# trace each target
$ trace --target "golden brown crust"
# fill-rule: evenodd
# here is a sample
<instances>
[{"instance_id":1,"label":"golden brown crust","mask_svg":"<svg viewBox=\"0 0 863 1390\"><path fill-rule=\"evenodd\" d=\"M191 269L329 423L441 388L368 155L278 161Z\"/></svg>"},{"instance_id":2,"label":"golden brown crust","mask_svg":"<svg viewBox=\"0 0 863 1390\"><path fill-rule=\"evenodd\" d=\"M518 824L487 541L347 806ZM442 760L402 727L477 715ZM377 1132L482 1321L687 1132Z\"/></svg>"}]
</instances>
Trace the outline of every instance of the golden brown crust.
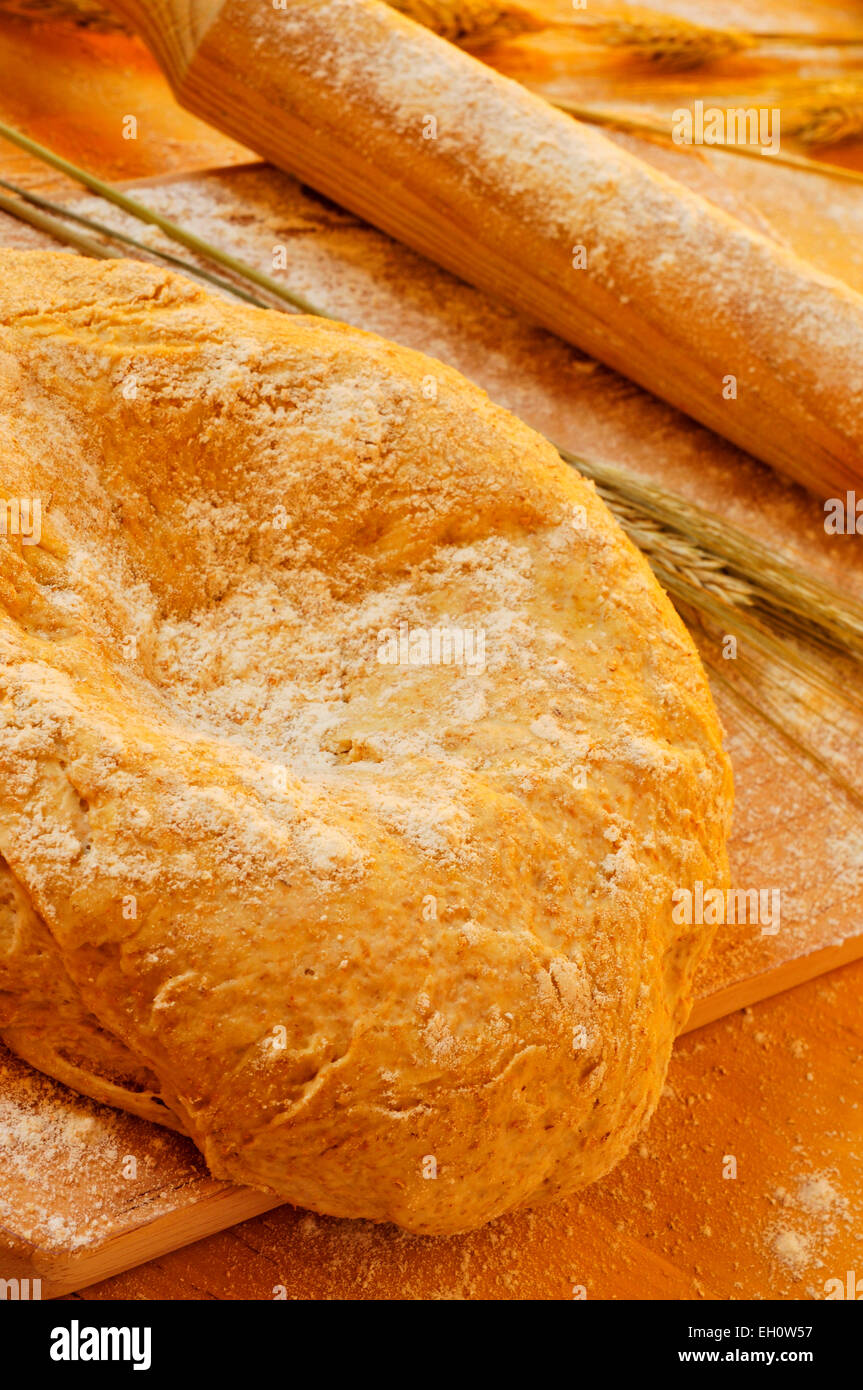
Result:
<instances>
[{"instance_id":1,"label":"golden brown crust","mask_svg":"<svg viewBox=\"0 0 863 1390\"><path fill-rule=\"evenodd\" d=\"M318 1211L392 1221L420 1232L454 1232L593 1180L619 1159L655 1103L710 928L671 924L673 888L725 881L731 777L704 674L688 635L646 566L593 493L546 442L441 363L344 326L232 307L149 265L8 252L0 260L0 388L6 496L51 496L40 546L0 539L0 843L16 908L0 918L0 1037L52 1075L68 1055L67 1083L128 1108L164 1102L219 1176L267 1188ZM377 657L401 622L484 632L486 666L386 664ZM21 949L23 916L44 954ZM44 1009L62 980L66 1010Z\"/></svg>"}]
</instances>

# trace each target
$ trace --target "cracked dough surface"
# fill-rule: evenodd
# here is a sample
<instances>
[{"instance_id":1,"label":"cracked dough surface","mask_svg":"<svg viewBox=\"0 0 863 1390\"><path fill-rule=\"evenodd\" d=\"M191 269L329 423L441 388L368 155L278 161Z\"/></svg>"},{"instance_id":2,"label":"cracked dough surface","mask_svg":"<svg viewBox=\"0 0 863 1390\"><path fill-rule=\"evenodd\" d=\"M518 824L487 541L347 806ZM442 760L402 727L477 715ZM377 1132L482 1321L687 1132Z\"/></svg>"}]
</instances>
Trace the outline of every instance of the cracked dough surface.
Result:
<instances>
[{"instance_id":1,"label":"cracked dough surface","mask_svg":"<svg viewBox=\"0 0 863 1390\"><path fill-rule=\"evenodd\" d=\"M654 1107L712 928L671 924L671 892L696 882L724 886L732 781L706 679L688 635L648 569L591 489L544 440L443 364L343 325L236 307L152 266L40 252L0 255L0 496L43 499L41 542L0 536L0 1037L17 1054L80 1091L188 1132L217 1176L265 1188L322 1213L393 1221L418 1233L456 1232L595 1180L620 1158ZM401 626L481 632L485 661L472 664L384 664L378 651Z\"/></svg>"}]
</instances>

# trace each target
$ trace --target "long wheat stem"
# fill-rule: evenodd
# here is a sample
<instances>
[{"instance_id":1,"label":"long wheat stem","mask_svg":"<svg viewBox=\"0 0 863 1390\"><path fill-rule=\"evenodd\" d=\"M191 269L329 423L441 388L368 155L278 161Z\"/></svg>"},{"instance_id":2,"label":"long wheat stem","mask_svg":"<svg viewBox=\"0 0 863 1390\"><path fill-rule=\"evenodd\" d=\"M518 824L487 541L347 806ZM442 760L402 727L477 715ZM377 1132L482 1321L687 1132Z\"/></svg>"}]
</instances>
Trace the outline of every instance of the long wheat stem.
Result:
<instances>
[{"instance_id":1,"label":"long wheat stem","mask_svg":"<svg viewBox=\"0 0 863 1390\"><path fill-rule=\"evenodd\" d=\"M121 252L91 239L69 227L58 219L34 207L24 205L19 199L10 197L4 193L0 193L0 210L74 248L84 255L100 259L116 259L122 256Z\"/></svg>"},{"instance_id":2,"label":"long wheat stem","mask_svg":"<svg viewBox=\"0 0 863 1390\"><path fill-rule=\"evenodd\" d=\"M52 151L4 122L0 122L0 136L75 181L83 185L139 220L157 227L171 239L205 258L216 262L224 268L264 289L270 294L303 313L319 316L327 316L303 296L290 291L271 277L192 233L101 179Z\"/></svg>"},{"instance_id":3,"label":"long wheat stem","mask_svg":"<svg viewBox=\"0 0 863 1390\"><path fill-rule=\"evenodd\" d=\"M190 275L202 279L258 307L268 307L266 302L249 291L197 264L184 260L92 218L85 216L0 177L0 187L32 207L53 215L40 223L25 215L28 210L12 199L4 198L1 207L9 214L49 232L60 239L64 223L71 222L96 232L103 237L140 251ZM100 245L87 238L70 238L66 227L65 243L84 249L80 243L85 242L88 247L85 254L98 255ZM106 256L121 255L107 248Z\"/></svg>"}]
</instances>

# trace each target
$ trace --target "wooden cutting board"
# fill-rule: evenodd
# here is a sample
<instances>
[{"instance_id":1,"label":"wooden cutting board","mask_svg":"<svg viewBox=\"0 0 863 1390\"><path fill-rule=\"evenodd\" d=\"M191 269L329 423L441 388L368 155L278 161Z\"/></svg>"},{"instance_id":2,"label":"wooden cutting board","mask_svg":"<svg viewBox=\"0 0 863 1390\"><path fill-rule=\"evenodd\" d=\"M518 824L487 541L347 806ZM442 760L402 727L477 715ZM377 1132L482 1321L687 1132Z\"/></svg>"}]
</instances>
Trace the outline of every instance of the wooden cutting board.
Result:
<instances>
[{"instance_id":1,"label":"wooden cutting board","mask_svg":"<svg viewBox=\"0 0 863 1390\"><path fill-rule=\"evenodd\" d=\"M785 549L806 551L809 564L863 592L863 564L848 551L837 555L815 532L811 501L712 436L543 333L271 170L252 165L147 184L144 194L149 202L267 269L275 246L287 246L290 283L335 313L452 362L536 425L576 450L618 458L728 513L762 537L780 531ZM5 1053L0 1055L0 1278L40 1279L43 1298L78 1289L278 1205L274 1198L211 1179L190 1142L76 1096ZM721 929L713 955L699 976L691 1029L863 955L863 825L823 776L802 766L761 730L750 728L720 694L737 780L737 808L732 853L734 885L782 890L781 927L775 935L745 924ZM36 245L36 235L5 221L0 225L0 244Z\"/></svg>"}]
</instances>

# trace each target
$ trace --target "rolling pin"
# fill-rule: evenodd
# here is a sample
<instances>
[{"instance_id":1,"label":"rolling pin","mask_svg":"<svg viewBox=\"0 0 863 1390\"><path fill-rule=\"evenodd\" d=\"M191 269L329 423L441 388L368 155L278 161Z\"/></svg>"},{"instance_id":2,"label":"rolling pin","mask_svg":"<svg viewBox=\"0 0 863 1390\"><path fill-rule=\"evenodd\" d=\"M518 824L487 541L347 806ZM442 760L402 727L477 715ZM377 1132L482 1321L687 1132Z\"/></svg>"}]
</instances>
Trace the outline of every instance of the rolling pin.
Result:
<instances>
[{"instance_id":1,"label":"rolling pin","mask_svg":"<svg viewBox=\"0 0 863 1390\"><path fill-rule=\"evenodd\" d=\"M863 486L863 297L641 160L377 0L112 0L113 8L139 32L161 65L181 105L345 207L595 357L825 498Z\"/></svg>"}]
</instances>

